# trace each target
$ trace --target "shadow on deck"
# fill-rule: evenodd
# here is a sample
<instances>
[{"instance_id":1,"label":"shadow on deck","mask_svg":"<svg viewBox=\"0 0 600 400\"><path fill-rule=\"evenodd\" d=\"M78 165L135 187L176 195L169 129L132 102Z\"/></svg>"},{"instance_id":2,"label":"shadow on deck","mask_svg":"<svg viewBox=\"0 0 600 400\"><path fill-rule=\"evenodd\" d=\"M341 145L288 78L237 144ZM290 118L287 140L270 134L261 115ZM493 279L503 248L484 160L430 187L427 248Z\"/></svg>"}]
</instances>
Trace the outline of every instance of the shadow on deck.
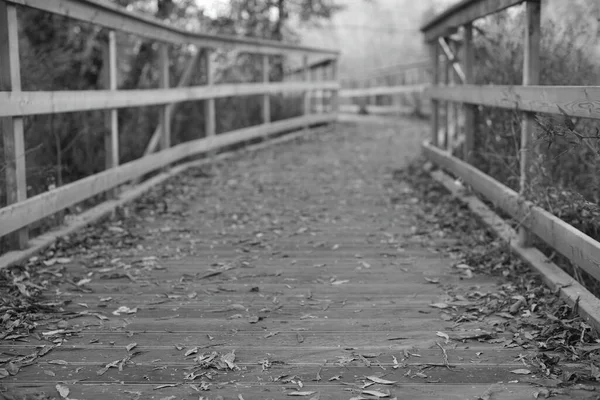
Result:
<instances>
[{"instance_id":1,"label":"shadow on deck","mask_svg":"<svg viewBox=\"0 0 600 400\"><path fill-rule=\"evenodd\" d=\"M239 155L215 166L192 169L156 188L123 211L121 218L93 227L59 244L45 272L63 277L47 293L48 301L63 303L64 312L51 315L27 337L1 341L2 359L38 353L32 364L1 380L8 398L43 392L50 398L95 399L265 399L295 396L313 399L388 398L423 399L521 399L553 393L558 398L591 398L594 392L541 389L547 383L526 361L531 351L521 346L509 346L514 332L501 330L502 317L461 319L460 314L474 314L471 292L492 293L499 290L497 278L477 274L468 280L458 273L448 251L456 238L419 233L417 218L424 212L408 185L393 178L393 172L415 157L427 128L422 122L407 119L374 124L343 123L289 143Z\"/></svg>"}]
</instances>

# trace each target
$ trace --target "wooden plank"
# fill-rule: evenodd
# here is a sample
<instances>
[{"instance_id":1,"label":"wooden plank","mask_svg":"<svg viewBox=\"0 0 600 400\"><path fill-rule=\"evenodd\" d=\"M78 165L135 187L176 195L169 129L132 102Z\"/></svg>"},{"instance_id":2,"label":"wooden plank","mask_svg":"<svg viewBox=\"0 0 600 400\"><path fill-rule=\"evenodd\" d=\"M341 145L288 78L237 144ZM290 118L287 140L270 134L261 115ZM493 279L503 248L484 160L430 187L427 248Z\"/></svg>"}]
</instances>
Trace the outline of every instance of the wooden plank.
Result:
<instances>
[{"instance_id":1,"label":"wooden plank","mask_svg":"<svg viewBox=\"0 0 600 400\"><path fill-rule=\"evenodd\" d=\"M329 112L335 113L339 113L340 105L340 100L339 102L340 94L340 89L335 89L331 91L330 110ZM333 81L339 82L339 61L336 57L331 64L331 75L330 79Z\"/></svg>"},{"instance_id":2,"label":"wooden plank","mask_svg":"<svg viewBox=\"0 0 600 400\"><path fill-rule=\"evenodd\" d=\"M449 151L449 133L451 121L450 118L450 113L451 109L449 101L445 101L443 105L444 114L443 133L443 143L439 146ZM443 62L443 81L447 88L450 86L451 74L451 70L453 62L451 59L452 54L450 54L443 52L442 56ZM441 44L443 41L445 44L444 38L439 38L440 48L442 47Z\"/></svg>"},{"instance_id":3,"label":"wooden plank","mask_svg":"<svg viewBox=\"0 0 600 400\"><path fill-rule=\"evenodd\" d=\"M0 170L4 169L5 181L6 204L10 205L27 199L26 166L26 151L25 147L23 118L6 116L0 119L0 129L3 141L4 159L0 164ZM15 5L0 2L0 90L4 93L21 93L21 81L19 51L17 11ZM29 236L27 228L24 224L12 237L8 238L10 247L22 249L28 247Z\"/></svg>"},{"instance_id":4,"label":"wooden plank","mask_svg":"<svg viewBox=\"0 0 600 400\"><path fill-rule=\"evenodd\" d=\"M141 36L163 42L168 42L176 44L192 44L202 47L222 48L246 52L270 54L295 53L311 53L337 55L338 51L295 45L278 41L265 40L226 35L216 35L197 32L191 32L171 26L157 19L136 13L130 12L109 2L97 0L3 0L9 3L21 5L65 16L111 29Z\"/></svg>"},{"instance_id":5,"label":"wooden plank","mask_svg":"<svg viewBox=\"0 0 600 400\"><path fill-rule=\"evenodd\" d=\"M270 95L268 94L264 94L262 100L262 119L263 123L271 123L271 116ZM269 55L262 55L262 79L263 83L270 83L270 72Z\"/></svg>"},{"instance_id":6,"label":"wooden plank","mask_svg":"<svg viewBox=\"0 0 600 400\"><path fill-rule=\"evenodd\" d=\"M104 136L105 154L105 169L109 169L117 167L119 163L119 140L118 117L118 111L115 109L109 109L107 117L107 129ZM108 38L107 51L105 55L105 62L109 65L106 69L107 76L106 77L107 89L113 91L117 90L118 77L117 60L117 49L116 32L112 30L108 32ZM114 190L107 191L107 197L112 198L116 195Z\"/></svg>"},{"instance_id":7,"label":"wooden plank","mask_svg":"<svg viewBox=\"0 0 600 400\"><path fill-rule=\"evenodd\" d=\"M563 115L559 108L563 109L569 116L600 119L600 86L525 86L491 85L482 86L478 85L462 85L458 87L447 87L439 86L426 89L426 95L434 99L445 100L524 111L557 114Z\"/></svg>"},{"instance_id":8,"label":"wooden plank","mask_svg":"<svg viewBox=\"0 0 600 400\"><path fill-rule=\"evenodd\" d=\"M307 84L310 83L310 76L309 59L308 55L303 55L303 64L302 81ZM311 98L310 100L311 92L312 91L306 90L303 95L303 115L309 115L311 110L310 111Z\"/></svg>"},{"instance_id":9,"label":"wooden plank","mask_svg":"<svg viewBox=\"0 0 600 400\"><path fill-rule=\"evenodd\" d=\"M541 4L539 0L528 0L526 3L526 22L524 45L523 86L538 85L540 76L540 50L541 28ZM535 114L528 112L524 112L522 116L521 129L520 164L520 195L526 197L531 189L529 186L534 172L532 159L535 155L537 146L534 146L536 125L535 118ZM522 225L519 229L519 240L521 246L526 247L530 245L531 240L526 229Z\"/></svg>"},{"instance_id":10,"label":"wooden plank","mask_svg":"<svg viewBox=\"0 0 600 400\"><path fill-rule=\"evenodd\" d=\"M563 299L571 308L575 310L596 330L600 330L600 300L590 292L580 283L555 264L550 261L547 256L534 247L522 247L519 243L518 233L505 221L496 214L474 195L467 195L461 186L456 184L454 179L447 175L442 171L435 171L431 175L447 188L464 203L502 239L509 243L511 250L540 274L545 283Z\"/></svg>"},{"instance_id":11,"label":"wooden plank","mask_svg":"<svg viewBox=\"0 0 600 400\"><path fill-rule=\"evenodd\" d=\"M530 202L525 201L513 190L503 185L484 173L466 163L439 150L428 144L424 144L423 149L426 155L431 161L461 178L476 191L512 217L553 248L579 266L595 278L600 280L600 243L548 212L539 207L535 206Z\"/></svg>"},{"instance_id":12,"label":"wooden plank","mask_svg":"<svg viewBox=\"0 0 600 400\"><path fill-rule=\"evenodd\" d=\"M464 58L463 63L465 74L465 80L462 84L474 84L474 64L475 60L474 56L473 33L472 23L468 23L464 25L464 48L463 46ZM470 163L472 159L474 148L475 111L476 106L468 104L463 105L465 116L464 128L465 140L463 151L463 159Z\"/></svg>"},{"instance_id":13,"label":"wooden plank","mask_svg":"<svg viewBox=\"0 0 600 400\"><path fill-rule=\"evenodd\" d=\"M459 27L475 20L500 11L523 2L525 0L464 0L452 6L423 25L420 29L423 33L427 42L435 40L441 36L445 36L449 33L451 33Z\"/></svg>"},{"instance_id":14,"label":"wooden plank","mask_svg":"<svg viewBox=\"0 0 600 400\"><path fill-rule=\"evenodd\" d=\"M328 122L334 119L333 114L323 114L289 119L268 124L245 128L216 136L213 140L201 139L180 144L167 150L124 164L116 168L96 174L26 200L0 209L0 237L5 235L65 208L152 171L156 170L184 158L252 139L261 136L299 128L315 124Z\"/></svg>"},{"instance_id":15,"label":"wooden plank","mask_svg":"<svg viewBox=\"0 0 600 400\"><path fill-rule=\"evenodd\" d=\"M335 89L340 85L336 82L273 82L268 84L256 83L215 85L210 87L198 86L182 88L125 90L116 92L104 90L86 91L65 91L47 92L43 91L21 92L0 92L0 117L9 116L21 116L117 108L136 107L215 98L255 95L267 93L292 92L320 89Z\"/></svg>"},{"instance_id":16,"label":"wooden plank","mask_svg":"<svg viewBox=\"0 0 600 400\"><path fill-rule=\"evenodd\" d=\"M422 92L429 86L424 84L419 84L417 85L406 85L394 86L390 87L386 86L372 87L360 89L344 89L339 91L339 96L343 98L348 98L370 96L381 95L407 94L406 93Z\"/></svg>"},{"instance_id":17,"label":"wooden plank","mask_svg":"<svg viewBox=\"0 0 600 400\"><path fill-rule=\"evenodd\" d=\"M204 121L205 119L204 133L205 137L213 137L216 133L216 122L215 99L211 98L205 100L204 105ZM212 50L205 48L203 51L203 57L204 69L206 77L206 87L210 88L214 86L214 66L212 60Z\"/></svg>"},{"instance_id":18,"label":"wooden plank","mask_svg":"<svg viewBox=\"0 0 600 400\"><path fill-rule=\"evenodd\" d=\"M196 67L199 56L201 52L197 50L192 56L186 65L185 69L179 81L176 86L177 88L184 87L188 85L192 77ZM158 146L160 139L162 130L162 126L160 125L156 127L156 128L144 152L144 156L150 154L154 152ZM173 115L179 103L173 103L168 105L170 115Z\"/></svg>"},{"instance_id":19,"label":"wooden plank","mask_svg":"<svg viewBox=\"0 0 600 400\"><path fill-rule=\"evenodd\" d=\"M435 146L439 145L438 141L439 121L439 101L435 97L431 96L431 143ZM432 67L432 88L437 89L439 81L439 46L437 42L429 44L430 60Z\"/></svg>"},{"instance_id":20,"label":"wooden plank","mask_svg":"<svg viewBox=\"0 0 600 400\"><path fill-rule=\"evenodd\" d=\"M517 383L453 384L433 384L415 380L402 384L402 389L395 385L390 388L393 397L415 400L429 400L433 399L456 400L474 399L488 397L494 400L521 400L531 398L540 391L529 384ZM139 398L146 400L161 400L170 397L176 399L195 399L199 397L198 393L189 385L182 384L175 379L173 380L174 386L156 390L157 384L148 383L101 385L80 381L75 382L65 379L71 392L70 398L93 400L118 399L135 399L139 392ZM279 381L270 382L270 378L278 378L273 374L266 374L260 381L232 384L211 385L208 398L241 399L279 399L288 398L287 394L298 391L291 383L286 385ZM360 398L361 390L356 386L350 386L339 383L335 384L314 382L318 367L305 374L303 391L314 392L319 400L332 400ZM34 398L41 393L57 393L55 383L43 382L28 382L22 385L5 384L8 393L15 391ZM552 400L593 400L595 394L584 390L562 389L552 396ZM380 391L386 391L386 388L376 388ZM342 369L340 376L344 376ZM493 396L487 396L491 392Z\"/></svg>"},{"instance_id":21,"label":"wooden plank","mask_svg":"<svg viewBox=\"0 0 600 400\"><path fill-rule=\"evenodd\" d=\"M170 72L169 45L165 43L161 43L159 47L159 84L162 89L168 89L170 86ZM171 118L169 104L165 104L161 106L159 123L161 127L161 135L160 146L161 150L165 150L171 147Z\"/></svg>"}]
</instances>

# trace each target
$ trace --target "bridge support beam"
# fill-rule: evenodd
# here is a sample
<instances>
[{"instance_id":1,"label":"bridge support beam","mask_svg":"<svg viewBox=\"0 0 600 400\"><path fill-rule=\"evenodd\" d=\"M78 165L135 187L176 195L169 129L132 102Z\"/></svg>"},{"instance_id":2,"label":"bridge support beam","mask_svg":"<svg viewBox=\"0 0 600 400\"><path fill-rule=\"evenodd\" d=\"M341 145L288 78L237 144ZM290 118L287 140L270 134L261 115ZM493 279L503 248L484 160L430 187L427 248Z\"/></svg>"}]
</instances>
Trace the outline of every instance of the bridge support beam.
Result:
<instances>
[{"instance_id":1,"label":"bridge support beam","mask_svg":"<svg viewBox=\"0 0 600 400\"><path fill-rule=\"evenodd\" d=\"M23 117L0 117L0 129L3 138L4 156L4 165L0 164L0 170L4 169L6 186L5 193L7 205L27 200L27 190L25 161L26 151L25 147ZM21 92L21 82L19 52L17 10L15 5L0 1L0 91L15 92ZM29 236L27 226L18 230L13 234L7 236L8 244L11 248L24 249L28 246Z\"/></svg>"}]
</instances>

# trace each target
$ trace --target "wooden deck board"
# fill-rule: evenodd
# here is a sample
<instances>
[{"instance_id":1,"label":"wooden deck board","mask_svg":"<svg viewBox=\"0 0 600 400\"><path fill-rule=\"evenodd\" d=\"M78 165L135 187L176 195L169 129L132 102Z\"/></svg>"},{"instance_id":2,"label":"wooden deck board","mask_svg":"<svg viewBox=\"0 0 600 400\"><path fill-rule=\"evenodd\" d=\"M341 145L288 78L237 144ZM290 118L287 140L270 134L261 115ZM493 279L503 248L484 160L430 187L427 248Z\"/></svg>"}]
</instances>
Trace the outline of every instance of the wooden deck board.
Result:
<instances>
[{"instance_id":1,"label":"wooden deck board","mask_svg":"<svg viewBox=\"0 0 600 400\"><path fill-rule=\"evenodd\" d=\"M410 203L393 204L388 199L407 188L400 183L391 184L389 172L416 154L426 127L406 120L399 130L339 126L333 133L249 155L217 167L213 177L192 172L170 181L132 207L131 217L122 223L112 222L88 231L87 250L72 254L72 261L63 267L76 279L87 277L91 280L80 287L64 283L47 293L48 301L66 302L65 313L41 322L35 334L23 341L0 341L0 353L27 356L43 346L59 345L34 363L2 381L5 389L23 394L45 392L57 397L56 383L68 386L74 399L180 399L195 398L255 399L284 398L296 391L314 391L318 399L346 399L360 395L367 375L397 381L394 385L375 384L367 389L389 392L391 397L411 399L532 398L538 388L527 383L528 376L515 375L510 371L525 367L521 359L529 351L476 340L445 340L438 332L452 336L463 330L484 330L497 339L511 335L496 329L503 317L459 325L441 318L443 313L456 313L451 294L493 291L498 283L484 275L463 281L451 267L453 238L426 239L413 229L415 212ZM214 351L223 354L235 351L236 370L199 369L194 357ZM592 398L593 392L569 390L552 398ZM132 354L130 361L99 374L101 367ZM162 214L154 204L162 197L173 211ZM71 329L72 335L40 335L56 329ZM121 305L136 310L130 314L113 315ZM451 307L442 311L430 305L447 301ZM185 380L190 371L211 375ZM565 370L581 368L578 364L564 364ZM208 390L198 392L201 382L209 383ZM186 357L185 353L196 346L199 352ZM122 245L129 232L131 245ZM447 368L442 348L447 352Z\"/></svg>"}]
</instances>

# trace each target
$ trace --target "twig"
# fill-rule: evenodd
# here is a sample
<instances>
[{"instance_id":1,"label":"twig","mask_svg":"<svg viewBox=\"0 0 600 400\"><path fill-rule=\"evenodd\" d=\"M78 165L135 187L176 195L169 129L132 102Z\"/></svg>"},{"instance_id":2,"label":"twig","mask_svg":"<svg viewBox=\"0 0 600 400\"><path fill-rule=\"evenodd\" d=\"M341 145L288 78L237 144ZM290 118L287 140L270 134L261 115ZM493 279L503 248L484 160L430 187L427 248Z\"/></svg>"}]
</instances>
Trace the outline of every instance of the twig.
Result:
<instances>
[{"instance_id":1,"label":"twig","mask_svg":"<svg viewBox=\"0 0 600 400\"><path fill-rule=\"evenodd\" d=\"M442 351L443 352L444 364L448 369L452 369L451 368L449 364L447 352L445 348L438 342L436 342L436 344Z\"/></svg>"}]
</instances>

